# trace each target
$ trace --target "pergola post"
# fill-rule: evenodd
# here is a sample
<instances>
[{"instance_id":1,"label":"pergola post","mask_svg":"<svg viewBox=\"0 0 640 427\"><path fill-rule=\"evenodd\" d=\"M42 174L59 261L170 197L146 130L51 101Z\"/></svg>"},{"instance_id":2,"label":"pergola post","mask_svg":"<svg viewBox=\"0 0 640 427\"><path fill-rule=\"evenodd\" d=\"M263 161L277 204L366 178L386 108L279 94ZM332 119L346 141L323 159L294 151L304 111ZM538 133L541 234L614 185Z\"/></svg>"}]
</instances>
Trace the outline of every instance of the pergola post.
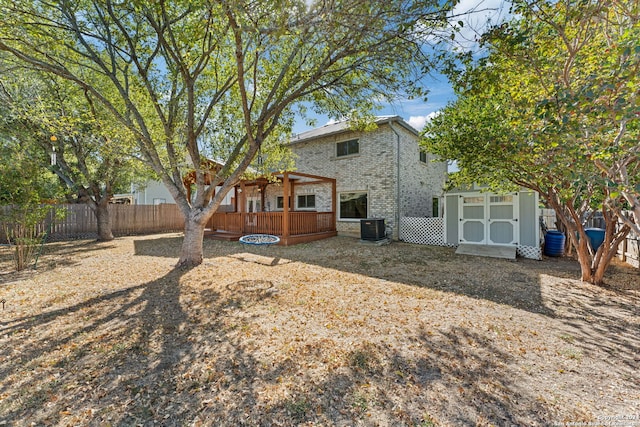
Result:
<instances>
[{"instance_id":1,"label":"pergola post","mask_svg":"<svg viewBox=\"0 0 640 427\"><path fill-rule=\"evenodd\" d=\"M245 203L246 197L246 191L244 183L244 181L241 181L240 186L240 198L239 196L240 202L241 222L240 226L242 234L243 233L245 233L246 214L245 211L246 201Z\"/></svg>"},{"instance_id":2,"label":"pergola post","mask_svg":"<svg viewBox=\"0 0 640 427\"><path fill-rule=\"evenodd\" d=\"M289 213L290 185L288 172L284 172L283 177L283 205L282 232L283 240L286 242L290 234L289 226L290 228Z\"/></svg>"},{"instance_id":3,"label":"pergola post","mask_svg":"<svg viewBox=\"0 0 640 427\"><path fill-rule=\"evenodd\" d=\"M331 182L332 190L332 211L334 214L334 222L337 217L337 197L336 184L336 180L332 178Z\"/></svg>"}]
</instances>

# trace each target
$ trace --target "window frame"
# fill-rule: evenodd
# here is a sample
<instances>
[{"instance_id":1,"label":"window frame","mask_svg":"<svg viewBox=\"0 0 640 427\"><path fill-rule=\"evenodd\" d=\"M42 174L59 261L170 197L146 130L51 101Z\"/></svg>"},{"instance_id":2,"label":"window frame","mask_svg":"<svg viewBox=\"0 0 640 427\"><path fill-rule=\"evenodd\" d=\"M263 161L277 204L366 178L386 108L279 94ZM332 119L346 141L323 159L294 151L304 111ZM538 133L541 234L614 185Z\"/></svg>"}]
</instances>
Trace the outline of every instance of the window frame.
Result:
<instances>
[{"instance_id":1,"label":"window frame","mask_svg":"<svg viewBox=\"0 0 640 427\"><path fill-rule=\"evenodd\" d=\"M276 210L284 210L284 196L276 196ZM294 208L293 207L291 204L291 198L289 195L289 206L290 210Z\"/></svg>"},{"instance_id":2,"label":"window frame","mask_svg":"<svg viewBox=\"0 0 640 427\"><path fill-rule=\"evenodd\" d=\"M432 217L440 217L440 198L438 197L432 197Z\"/></svg>"},{"instance_id":3,"label":"window frame","mask_svg":"<svg viewBox=\"0 0 640 427\"><path fill-rule=\"evenodd\" d=\"M366 219L369 215L369 196L368 191L353 190L355 191L345 191L338 193L337 197L338 199L338 207L337 218L339 221L352 222L358 222L362 219ZM343 194L359 194L365 196L365 217L342 217L342 201L341 199Z\"/></svg>"},{"instance_id":4,"label":"window frame","mask_svg":"<svg viewBox=\"0 0 640 427\"><path fill-rule=\"evenodd\" d=\"M296 198L296 208L299 210L315 210L316 208L316 201L315 194L299 194ZM313 206L308 206L307 202L309 198L312 198L313 202ZM302 197L305 201L304 206L300 205L300 201Z\"/></svg>"},{"instance_id":5,"label":"window frame","mask_svg":"<svg viewBox=\"0 0 640 427\"><path fill-rule=\"evenodd\" d=\"M428 159L427 154L426 152L421 150L420 152L419 150L419 162L426 165L428 163Z\"/></svg>"},{"instance_id":6,"label":"window frame","mask_svg":"<svg viewBox=\"0 0 640 427\"><path fill-rule=\"evenodd\" d=\"M337 158L342 158L359 155L360 153L360 144L358 138L352 138L344 141L336 142L335 149L335 153ZM339 147L344 144L347 144L347 149L345 154L341 154ZM355 143L356 151L350 152L352 142Z\"/></svg>"}]
</instances>

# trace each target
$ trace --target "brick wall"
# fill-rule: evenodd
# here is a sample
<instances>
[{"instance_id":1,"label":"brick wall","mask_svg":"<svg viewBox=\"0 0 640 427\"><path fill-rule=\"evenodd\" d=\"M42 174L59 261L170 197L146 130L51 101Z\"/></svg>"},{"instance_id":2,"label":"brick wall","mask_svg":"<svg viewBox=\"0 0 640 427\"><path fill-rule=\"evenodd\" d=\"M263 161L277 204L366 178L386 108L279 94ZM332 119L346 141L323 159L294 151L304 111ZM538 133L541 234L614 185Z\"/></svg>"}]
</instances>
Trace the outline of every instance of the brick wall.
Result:
<instances>
[{"instance_id":1,"label":"brick wall","mask_svg":"<svg viewBox=\"0 0 640 427\"><path fill-rule=\"evenodd\" d=\"M365 133L349 131L292 144L292 149L296 156L296 169L301 172L335 178L337 187L338 209L340 193L353 192L366 192L368 199L368 217L373 218L383 218L397 239L396 221L398 216L397 203L397 139L393 129L387 124L382 124L374 131ZM432 197L441 197L447 166L443 163L431 163L423 164L419 162L418 137L396 123L394 128L400 136L400 216L431 216ZM336 156L336 143L358 138L360 145L358 154L341 157ZM340 234L360 236L360 220L342 220L338 217L337 229Z\"/></svg>"},{"instance_id":2,"label":"brick wall","mask_svg":"<svg viewBox=\"0 0 640 427\"><path fill-rule=\"evenodd\" d=\"M401 202L400 217L426 217L439 216L438 212L433 213L433 198L438 198L440 211L442 206L443 189L447 173L447 166L445 162L434 162L434 156L427 153L426 162L420 162L420 151L417 138L405 130L401 138L400 197Z\"/></svg>"}]
</instances>

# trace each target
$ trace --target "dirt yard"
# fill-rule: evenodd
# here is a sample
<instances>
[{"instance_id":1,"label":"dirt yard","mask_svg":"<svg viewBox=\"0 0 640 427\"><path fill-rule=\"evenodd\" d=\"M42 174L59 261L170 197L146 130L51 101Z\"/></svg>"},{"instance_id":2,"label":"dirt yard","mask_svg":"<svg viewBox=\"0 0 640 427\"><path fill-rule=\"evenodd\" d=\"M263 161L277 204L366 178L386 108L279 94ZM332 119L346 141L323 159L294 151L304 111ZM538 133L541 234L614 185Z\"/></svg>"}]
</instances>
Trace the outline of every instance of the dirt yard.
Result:
<instances>
[{"instance_id":1,"label":"dirt yard","mask_svg":"<svg viewBox=\"0 0 640 427\"><path fill-rule=\"evenodd\" d=\"M455 255L453 249L396 243L386 246L362 245L355 239L340 237L292 247L245 247L238 243L205 241L205 263L191 270L174 270L181 239L177 234L121 238L109 243L82 241L48 244L35 272L9 273L8 249L0 249L0 299L5 301L0 316L0 426L243 426L476 426L597 425L640 426L640 272L614 261L605 289L579 282L577 262L567 259L524 260L511 261Z\"/></svg>"}]
</instances>

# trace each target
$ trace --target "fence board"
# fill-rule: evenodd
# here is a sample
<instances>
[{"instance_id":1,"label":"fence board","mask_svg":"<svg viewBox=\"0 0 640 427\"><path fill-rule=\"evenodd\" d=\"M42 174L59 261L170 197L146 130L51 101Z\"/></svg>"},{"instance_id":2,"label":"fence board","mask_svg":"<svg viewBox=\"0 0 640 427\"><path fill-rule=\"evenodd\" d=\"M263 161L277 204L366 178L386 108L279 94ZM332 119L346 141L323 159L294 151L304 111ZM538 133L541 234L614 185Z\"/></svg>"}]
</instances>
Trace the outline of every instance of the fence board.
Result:
<instances>
[{"instance_id":1,"label":"fence board","mask_svg":"<svg viewBox=\"0 0 640 427\"><path fill-rule=\"evenodd\" d=\"M184 227L184 219L176 204L144 205L134 205L112 204L108 207L111 218L113 235L118 236L182 231ZM67 240L97 237L97 221L89 206L85 204L67 204L53 206L45 219L35 226L39 234L48 232L48 240ZM54 209L63 210L65 214L63 218L54 220ZM6 243L7 239L3 230L0 230L0 242ZM11 206L1 206L3 213L7 213Z\"/></svg>"},{"instance_id":2,"label":"fence board","mask_svg":"<svg viewBox=\"0 0 640 427\"><path fill-rule=\"evenodd\" d=\"M619 259L637 268L640 268L640 236L632 232L627 235L625 240L620 244L617 251L617 255ZM556 229L556 217L554 209L540 209L540 215L541 219L549 229ZM602 228L604 224L601 216L594 215L587 220L584 227L591 227ZM619 226L622 226L622 222L619 220Z\"/></svg>"}]
</instances>

